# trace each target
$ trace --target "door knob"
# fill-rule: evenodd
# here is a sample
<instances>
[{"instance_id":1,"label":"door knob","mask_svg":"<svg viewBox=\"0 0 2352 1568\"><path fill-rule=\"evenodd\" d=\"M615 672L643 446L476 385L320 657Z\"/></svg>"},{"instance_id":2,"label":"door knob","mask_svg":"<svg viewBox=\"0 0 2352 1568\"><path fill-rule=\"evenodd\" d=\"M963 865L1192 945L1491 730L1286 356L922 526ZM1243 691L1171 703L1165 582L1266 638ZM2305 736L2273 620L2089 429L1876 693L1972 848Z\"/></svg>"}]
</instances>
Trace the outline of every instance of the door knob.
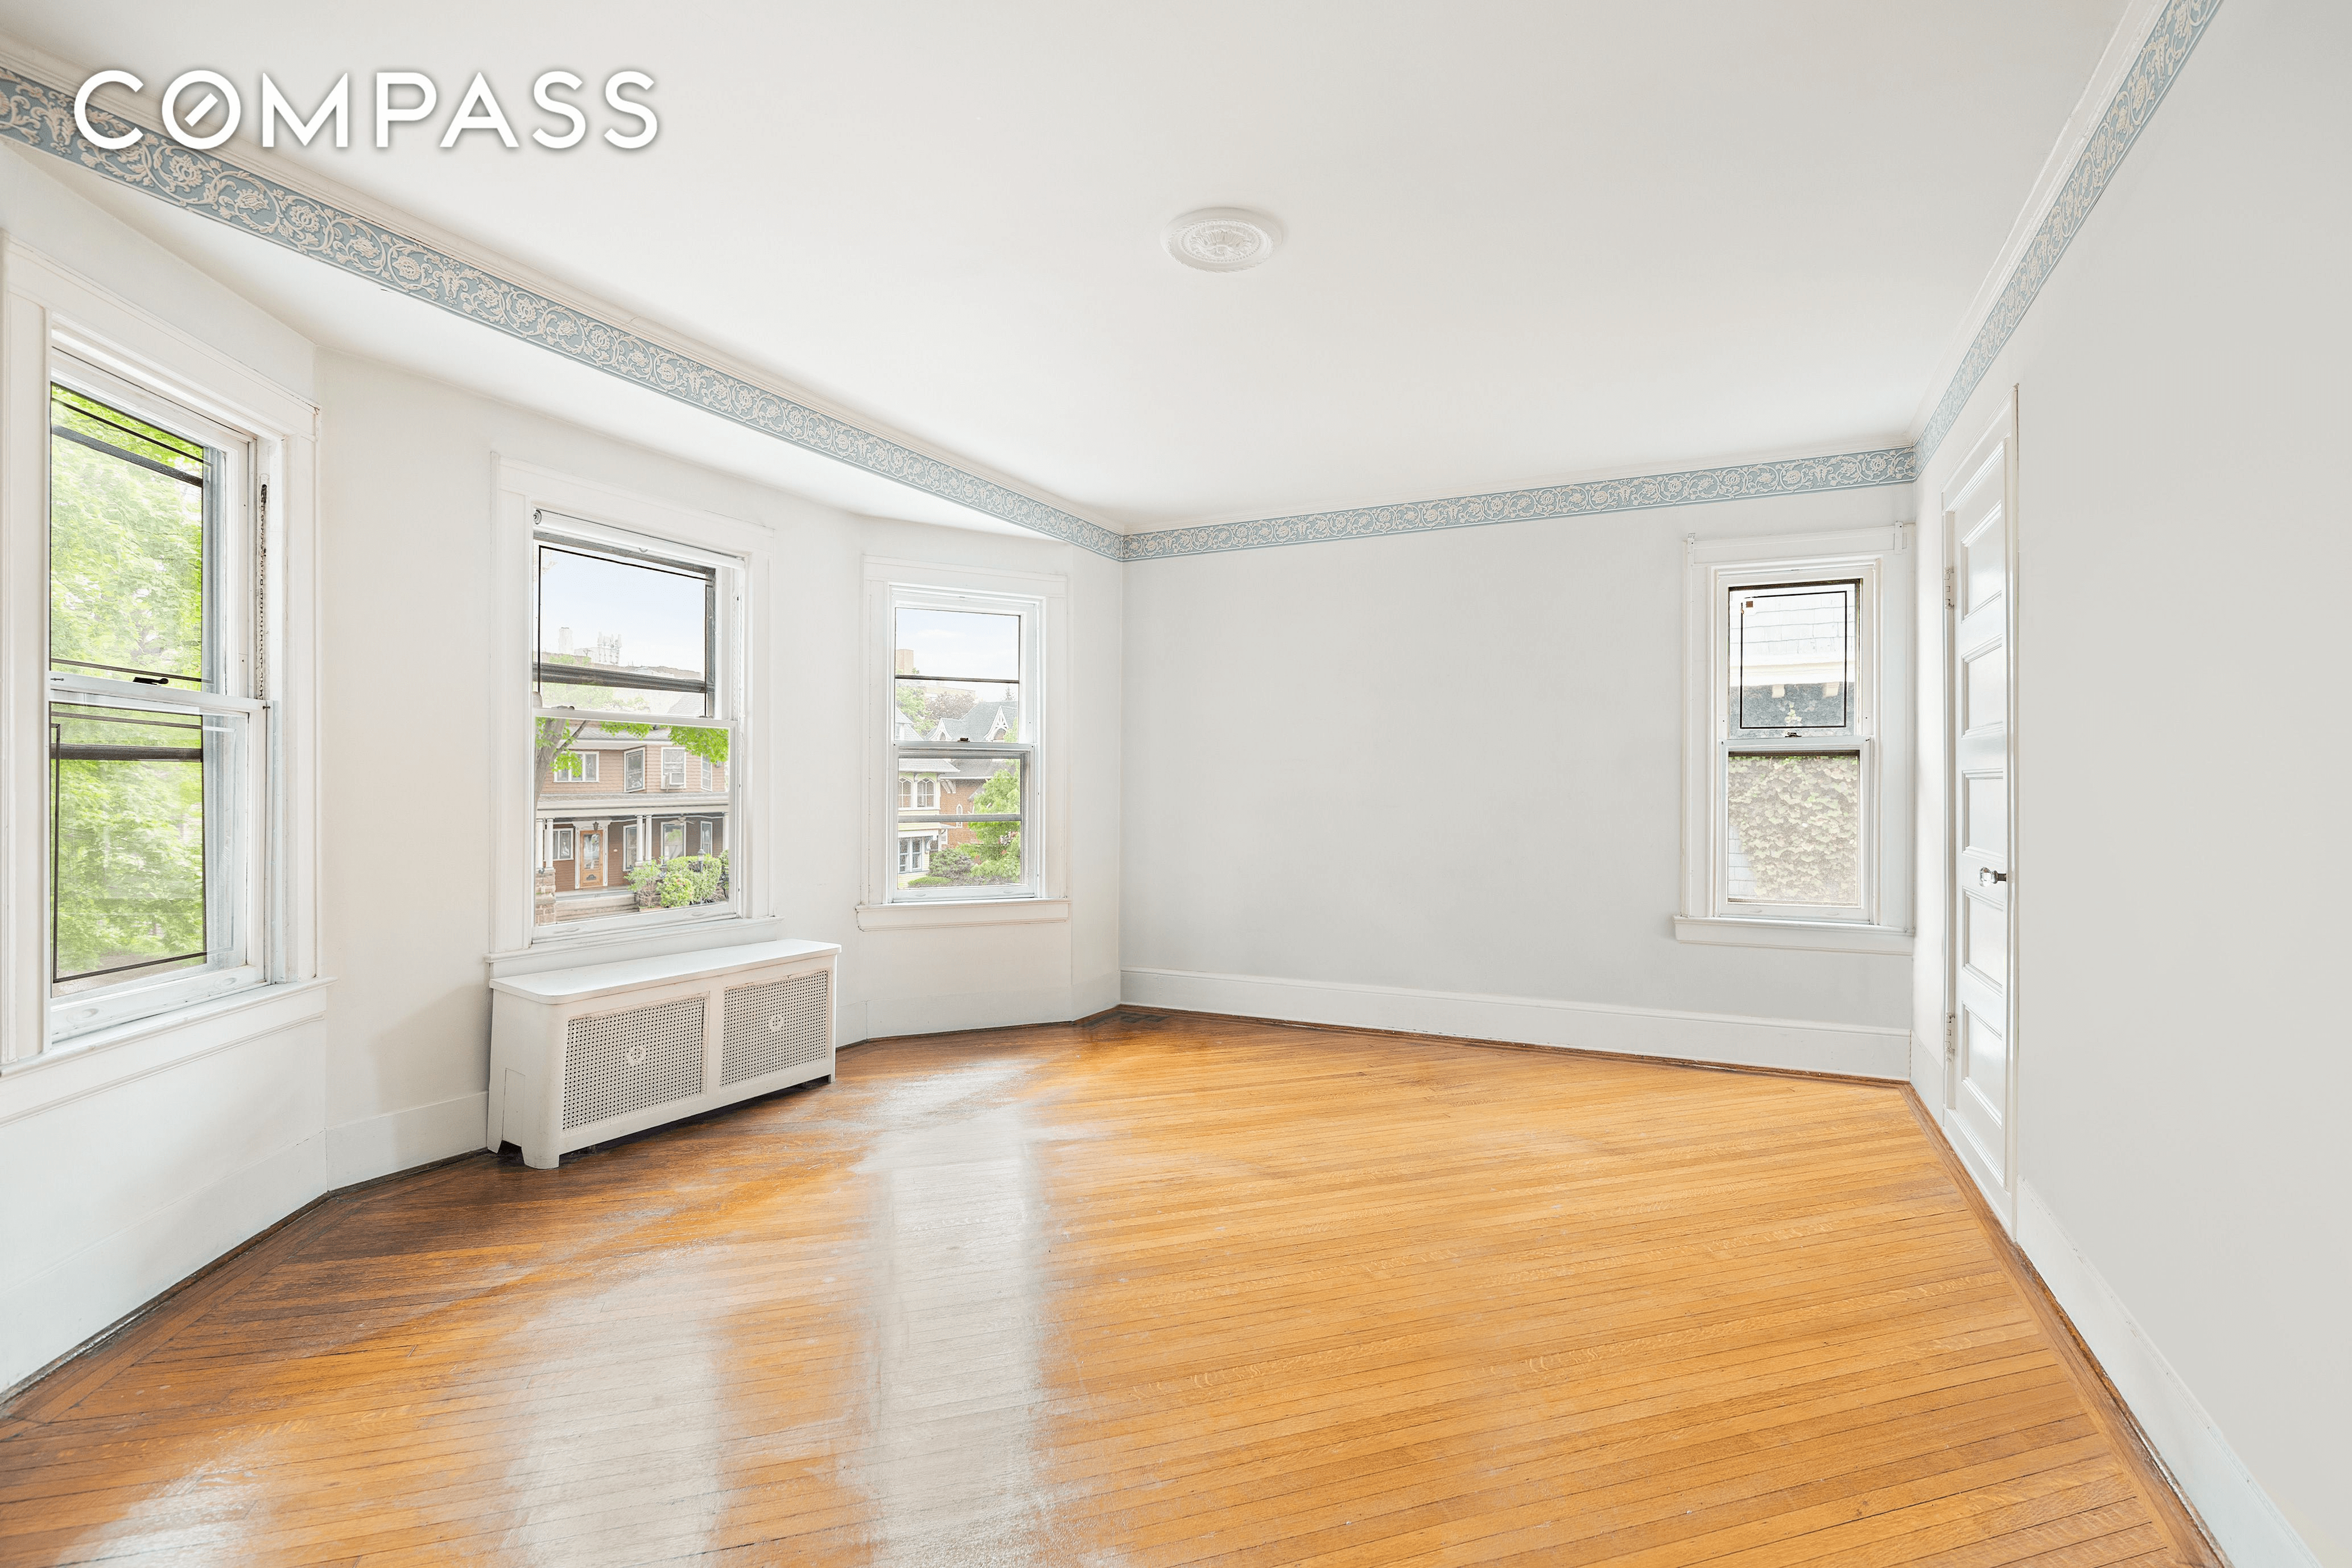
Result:
<instances>
[{"instance_id":1,"label":"door knob","mask_svg":"<svg viewBox=\"0 0 2352 1568\"><path fill-rule=\"evenodd\" d=\"M1979 886L1989 887L2008 882L2009 879L2008 873L1987 867L1979 868L1978 877Z\"/></svg>"}]
</instances>

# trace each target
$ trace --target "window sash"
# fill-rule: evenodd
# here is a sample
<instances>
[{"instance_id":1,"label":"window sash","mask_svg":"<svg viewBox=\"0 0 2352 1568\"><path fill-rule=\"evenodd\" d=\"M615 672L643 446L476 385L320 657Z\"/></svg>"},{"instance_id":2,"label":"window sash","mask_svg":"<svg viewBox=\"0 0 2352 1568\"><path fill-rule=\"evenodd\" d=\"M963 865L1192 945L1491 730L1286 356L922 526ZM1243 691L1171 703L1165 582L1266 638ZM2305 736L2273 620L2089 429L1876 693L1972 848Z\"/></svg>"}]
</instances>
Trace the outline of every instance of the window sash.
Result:
<instances>
[{"instance_id":1,"label":"window sash","mask_svg":"<svg viewBox=\"0 0 2352 1568\"><path fill-rule=\"evenodd\" d=\"M1032 824L1038 777L1037 746L1023 743L911 742L892 747L893 773L908 760L943 760L964 763L1005 759L1019 763L1020 792L1016 809L1011 812L962 812L924 811L898 807L894 787L890 820L898 842L897 868L891 879L891 901L945 901L1037 897L1042 880ZM896 879L909 872L907 864L908 837L898 830L908 826L948 827L997 823L1013 824L1019 828L1022 878L1018 882L935 888L899 887ZM930 853L937 853L939 835L930 835Z\"/></svg>"},{"instance_id":2,"label":"window sash","mask_svg":"<svg viewBox=\"0 0 2352 1568\"><path fill-rule=\"evenodd\" d=\"M53 707L151 712L165 722L194 721L217 730L225 742L205 757L205 964L148 977L128 973L121 982L83 991L56 993L58 833L54 784L43 801L47 816L44 881L49 931L45 934L42 988L47 1009L47 1039L53 1045L89 1032L172 1011L267 981L269 958L266 917L263 829L268 820L266 763L271 750L271 716L268 703L194 691L52 675L47 695Z\"/></svg>"},{"instance_id":3,"label":"window sash","mask_svg":"<svg viewBox=\"0 0 2352 1568\"><path fill-rule=\"evenodd\" d=\"M1718 833L1717 914L1767 919L1866 922L1869 918L1874 817L1873 784L1875 757L1873 744L1847 740L1757 744L1744 739L1719 746L1716 763ZM1846 903L1811 903L1732 895L1729 855L1731 839L1729 773L1734 758L1748 757L1856 756L1857 760L1857 796L1854 808L1856 901Z\"/></svg>"},{"instance_id":4,"label":"window sash","mask_svg":"<svg viewBox=\"0 0 2352 1568\"><path fill-rule=\"evenodd\" d=\"M1727 733L1744 742L1856 734L1860 713L1860 666L1865 584L1857 574L1763 582L1733 582L1725 587L1727 639L1722 654L1726 679L1725 721ZM1766 668L1754 658L1740 603L1748 595L1776 599L1840 589L1851 593L1852 614L1840 628L1838 655L1841 717L1834 724L1777 721L1751 726L1744 710L1749 669Z\"/></svg>"},{"instance_id":5,"label":"window sash","mask_svg":"<svg viewBox=\"0 0 2352 1568\"><path fill-rule=\"evenodd\" d=\"M565 665L544 660L545 610L535 587L533 598L531 680L535 700L548 685L594 685L616 689L701 695L706 715L724 710L719 689L720 622L724 568L704 562L667 557L656 551L634 549L577 535L543 523L534 530L532 543L535 584L541 552L549 549L702 581L704 587L704 665L701 678L666 677L616 667ZM581 679L583 670L594 674L593 682Z\"/></svg>"}]
</instances>

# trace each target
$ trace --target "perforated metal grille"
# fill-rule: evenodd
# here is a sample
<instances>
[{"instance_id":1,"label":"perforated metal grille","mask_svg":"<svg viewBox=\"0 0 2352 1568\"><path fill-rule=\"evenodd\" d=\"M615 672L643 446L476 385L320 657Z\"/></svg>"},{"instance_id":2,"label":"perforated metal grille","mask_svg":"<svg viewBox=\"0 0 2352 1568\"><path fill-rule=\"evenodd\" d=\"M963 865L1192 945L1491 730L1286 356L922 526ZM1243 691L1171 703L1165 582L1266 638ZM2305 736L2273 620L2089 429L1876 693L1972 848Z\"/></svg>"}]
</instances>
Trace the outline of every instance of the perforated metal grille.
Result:
<instances>
[{"instance_id":1,"label":"perforated metal grille","mask_svg":"<svg viewBox=\"0 0 2352 1568\"><path fill-rule=\"evenodd\" d=\"M831 1025L828 973L822 971L773 983L730 988L724 992L721 1067L722 1087L824 1058L830 1047Z\"/></svg>"},{"instance_id":2,"label":"perforated metal grille","mask_svg":"<svg viewBox=\"0 0 2352 1568\"><path fill-rule=\"evenodd\" d=\"M704 996L693 996L647 1008L571 1020L567 1027L562 1126L567 1131L698 1094L703 1088Z\"/></svg>"}]
</instances>

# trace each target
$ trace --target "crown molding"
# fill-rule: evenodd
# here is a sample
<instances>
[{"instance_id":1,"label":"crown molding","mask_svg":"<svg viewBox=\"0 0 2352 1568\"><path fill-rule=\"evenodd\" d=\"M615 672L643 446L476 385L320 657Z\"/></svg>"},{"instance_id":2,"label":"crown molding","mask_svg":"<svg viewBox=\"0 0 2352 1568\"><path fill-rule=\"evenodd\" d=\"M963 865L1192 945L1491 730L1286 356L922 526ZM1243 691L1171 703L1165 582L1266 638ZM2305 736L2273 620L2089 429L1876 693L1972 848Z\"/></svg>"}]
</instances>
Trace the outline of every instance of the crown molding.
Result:
<instances>
[{"instance_id":1,"label":"crown molding","mask_svg":"<svg viewBox=\"0 0 2352 1568\"><path fill-rule=\"evenodd\" d=\"M2185 64L2222 0L2134 0L2051 157L1991 274L1964 322L1965 346L1922 424L1915 446L1921 465L1933 456L2022 320ZM2095 121L2087 123L2084 104L2100 101L2100 88L2112 81ZM2137 37L2137 49L2116 47ZM1996 293L1992 278L2004 279Z\"/></svg>"},{"instance_id":2,"label":"crown molding","mask_svg":"<svg viewBox=\"0 0 2352 1568\"><path fill-rule=\"evenodd\" d=\"M0 138L59 159L119 184L774 438L1116 561L1122 556L1120 533L914 441L824 406L809 394L477 248L431 226L320 180L261 149L239 147L236 161L165 142L157 123L91 102L91 120L113 134L136 127L150 133L140 144L111 153L81 139L72 115L73 68L12 41L0 46Z\"/></svg>"},{"instance_id":3,"label":"crown molding","mask_svg":"<svg viewBox=\"0 0 2352 1568\"><path fill-rule=\"evenodd\" d=\"M1922 430L1993 307L2006 281L2012 275L2101 115L2167 0L2129 0L2036 176L2009 233L1965 310L1957 318L1921 391L1907 430Z\"/></svg>"},{"instance_id":4,"label":"crown molding","mask_svg":"<svg viewBox=\"0 0 2352 1568\"><path fill-rule=\"evenodd\" d=\"M767 436L1115 561L1127 562L1914 482L2015 330L2194 47L2221 0L2135 0L2117 33L2121 40L2153 9L2137 51L2111 45L2084 97L2090 103L2114 79L2095 124L2079 103L1994 270L2007 279L1996 293L1989 279L1968 319L1982 314L1913 445L1124 533L906 437L826 406L812 395L337 186L260 149L238 148L238 162L163 142L157 124L92 106L112 132L138 125L150 138L118 153L88 145L72 122L69 66L12 41L0 41L0 136L110 181Z\"/></svg>"},{"instance_id":5,"label":"crown molding","mask_svg":"<svg viewBox=\"0 0 2352 1568\"><path fill-rule=\"evenodd\" d=\"M1444 499L1184 527L1128 534L1122 558L1137 561L1528 521L1909 483L1918 475L1913 447L1896 447L1561 484Z\"/></svg>"}]
</instances>

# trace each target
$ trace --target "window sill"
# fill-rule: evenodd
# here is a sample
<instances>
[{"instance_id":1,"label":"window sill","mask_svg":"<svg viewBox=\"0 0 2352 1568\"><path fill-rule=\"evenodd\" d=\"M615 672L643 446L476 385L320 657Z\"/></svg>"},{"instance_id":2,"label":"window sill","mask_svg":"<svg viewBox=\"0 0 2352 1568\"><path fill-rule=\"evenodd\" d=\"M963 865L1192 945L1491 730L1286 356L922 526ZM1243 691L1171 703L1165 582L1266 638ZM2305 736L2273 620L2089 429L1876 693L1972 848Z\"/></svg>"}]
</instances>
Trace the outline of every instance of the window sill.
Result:
<instances>
[{"instance_id":1,"label":"window sill","mask_svg":"<svg viewBox=\"0 0 2352 1568\"><path fill-rule=\"evenodd\" d=\"M1704 918L1675 916L1673 923L1676 940L1691 943L1903 956L1913 952L1913 933L1897 928L1834 921L1807 921L1774 919L1727 917Z\"/></svg>"},{"instance_id":2,"label":"window sill","mask_svg":"<svg viewBox=\"0 0 2352 1568\"><path fill-rule=\"evenodd\" d=\"M252 986L226 997L63 1040L37 1056L7 1065L0 1096L0 1123L140 1079L323 1016L331 979L321 978Z\"/></svg>"},{"instance_id":3,"label":"window sill","mask_svg":"<svg viewBox=\"0 0 2352 1568\"><path fill-rule=\"evenodd\" d=\"M525 948L484 953L493 980L553 969L661 956L677 952L784 939L782 922L775 917L751 917L730 912L662 921L649 926L609 926L602 929L541 936Z\"/></svg>"},{"instance_id":4,"label":"window sill","mask_svg":"<svg viewBox=\"0 0 2352 1568\"><path fill-rule=\"evenodd\" d=\"M860 931L876 931L1066 921L1069 917L1068 899L1034 899L952 900L857 905L856 917Z\"/></svg>"}]
</instances>

